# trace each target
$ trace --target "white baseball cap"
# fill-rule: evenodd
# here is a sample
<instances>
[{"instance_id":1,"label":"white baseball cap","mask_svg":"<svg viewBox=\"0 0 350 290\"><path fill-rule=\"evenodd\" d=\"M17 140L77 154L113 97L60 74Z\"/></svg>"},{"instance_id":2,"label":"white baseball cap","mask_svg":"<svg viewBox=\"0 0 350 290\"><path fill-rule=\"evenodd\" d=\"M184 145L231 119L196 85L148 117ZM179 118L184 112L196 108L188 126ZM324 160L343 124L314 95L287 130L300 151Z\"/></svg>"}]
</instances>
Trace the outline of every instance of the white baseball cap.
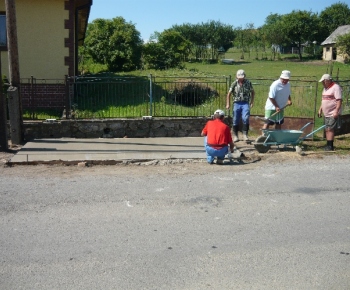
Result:
<instances>
[{"instance_id":1,"label":"white baseball cap","mask_svg":"<svg viewBox=\"0 0 350 290\"><path fill-rule=\"evenodd\" d=\"M238 78L244 78L245 76L245 71L241 69L237 71L236 76Z\"/></svg>"},{"instance_id":2,"label":"white baseball cap","mask_svg":"<svg viewBox=\"0 0 350 290\"><path fill-rule=\"evenodd\" d=\"M328 74L324 74L319 81L319 82L323 82L325 80L330 80L333 78Z\"/></svg>"},{"instance_id":3,"label":"white baseball cap","mask_svg":"<svg viewBox=\"0 0 350 290\"><path fill-rule=\"evenodd\" d=\"M214 114L217 114L221 116L224 116L225 114L223 110L218 109L218 110L215 111Z\"/></svg>"}]
</instances>

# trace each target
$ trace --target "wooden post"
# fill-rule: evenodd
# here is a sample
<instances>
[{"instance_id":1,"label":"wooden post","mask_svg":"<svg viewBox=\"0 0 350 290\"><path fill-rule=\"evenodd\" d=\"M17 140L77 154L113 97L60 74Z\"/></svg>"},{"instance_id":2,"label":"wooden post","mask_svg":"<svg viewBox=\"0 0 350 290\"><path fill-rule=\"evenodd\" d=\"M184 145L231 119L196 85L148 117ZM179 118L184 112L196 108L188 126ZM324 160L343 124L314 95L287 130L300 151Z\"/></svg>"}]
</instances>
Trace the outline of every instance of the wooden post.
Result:
<instances>
[{"instance_id":1,"label":"wooden post","mask_svg":"<svg viewBox=\"0 0 350 290\"><path fill-rule=\"evenodd\" d=\"M3 93L2 69L1 56L1 51L0 53L0 151L7 151L8 149L7 129L7 118L6 101L5 97Z\"/></svg>"},{"instance_id":2,"label":"wooden post","mask_svg":"<svg viewBox=\"0 0 350 290\"><path fill-rule=\"evenodd\" d=\"M7 42L8 47L9 71L10 77L9 75L10 86L8 90L8 100L9 112L11 140L12 144L21 144L23 140L22 135L23 137L23 121L21 103L20 93L19 91L20 83L19 62L18 55L17 32L16 19L15 0L5 0L6 12L7 39L8 43Z\"/></svg>"}]
</instances>

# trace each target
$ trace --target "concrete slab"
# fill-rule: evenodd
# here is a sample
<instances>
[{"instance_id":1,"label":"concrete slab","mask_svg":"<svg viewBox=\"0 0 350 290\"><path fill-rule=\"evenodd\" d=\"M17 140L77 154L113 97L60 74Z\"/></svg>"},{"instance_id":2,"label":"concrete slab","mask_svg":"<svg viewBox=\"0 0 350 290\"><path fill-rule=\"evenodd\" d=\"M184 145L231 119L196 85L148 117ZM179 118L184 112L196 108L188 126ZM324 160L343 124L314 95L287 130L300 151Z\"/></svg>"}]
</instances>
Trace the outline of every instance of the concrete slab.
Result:
<instances>
[{"instance_id":1,"label":"concrete slab","mask_svg":"<svg viewBox=\"0 0 350 290\"><path fill-rule=\"evenodd\" d=\"M51 162L56 161L70 162L93 161L105 161L112 160L116 161L133 160L175 159L205 159L204 141L203 137L163 137L161 138L144 138L82 139L70 138L48 139L36 139L25 144L21 149L10 161L12 164L19 163Z\"/></svg>"}]
</instances>

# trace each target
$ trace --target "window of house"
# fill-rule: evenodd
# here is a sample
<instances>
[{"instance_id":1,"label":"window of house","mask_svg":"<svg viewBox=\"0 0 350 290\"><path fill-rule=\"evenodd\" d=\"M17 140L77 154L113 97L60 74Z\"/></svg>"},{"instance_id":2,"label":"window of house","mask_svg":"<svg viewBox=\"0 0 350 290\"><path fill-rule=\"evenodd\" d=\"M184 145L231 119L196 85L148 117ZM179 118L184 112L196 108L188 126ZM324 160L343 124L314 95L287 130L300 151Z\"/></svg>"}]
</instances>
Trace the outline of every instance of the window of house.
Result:
<instances>
[{"instance_id":1,"label":"window of house","mask_svg":"<svg viewBox=\"0 0 350 290\"><path fill-rule=\"evenodd\" d=\"M0 13L0 51L8 50L7 49L7 40L6 21L6 17L5 13L1 12Z\"/></svg>"},{"instance_id":2,"label":"window of house","mask_svg":"<svg viewBox=\"0 0 350 290\"><path fill-rule=\"evenodd\" d=\"M326 47L326 51L329 52L330 51L330 47Z\"/></svg>"}]
</instances>

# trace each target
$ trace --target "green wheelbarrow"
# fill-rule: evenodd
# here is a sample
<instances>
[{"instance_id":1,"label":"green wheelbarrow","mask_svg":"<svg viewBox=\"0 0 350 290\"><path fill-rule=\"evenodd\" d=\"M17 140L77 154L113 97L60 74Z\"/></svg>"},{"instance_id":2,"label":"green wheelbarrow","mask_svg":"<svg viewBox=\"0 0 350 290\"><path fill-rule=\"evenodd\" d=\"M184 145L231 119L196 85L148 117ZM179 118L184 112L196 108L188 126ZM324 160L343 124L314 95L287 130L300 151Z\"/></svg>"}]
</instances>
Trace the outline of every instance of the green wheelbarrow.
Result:
<instances>
[{"instance_id":1,"label":"green wheelbarrow","mask_svg":"<svg viewBox=\"0 0 350 290\"><path fill-rule=\"evenodd\" d=\"M320 127L308 134L303 137L301 137L305 128L314 122L309 122L303 126L300 130L268 130L270 129L262 130L264 134L260 136L252 143L257 151L260 153L264 153L268 152L271 146L274 145L278 146L281 145L286 145L284 146L290 145L294 147L301 143L301 142L326 126L324 125Z\"/></svg>"}]
</instances>

